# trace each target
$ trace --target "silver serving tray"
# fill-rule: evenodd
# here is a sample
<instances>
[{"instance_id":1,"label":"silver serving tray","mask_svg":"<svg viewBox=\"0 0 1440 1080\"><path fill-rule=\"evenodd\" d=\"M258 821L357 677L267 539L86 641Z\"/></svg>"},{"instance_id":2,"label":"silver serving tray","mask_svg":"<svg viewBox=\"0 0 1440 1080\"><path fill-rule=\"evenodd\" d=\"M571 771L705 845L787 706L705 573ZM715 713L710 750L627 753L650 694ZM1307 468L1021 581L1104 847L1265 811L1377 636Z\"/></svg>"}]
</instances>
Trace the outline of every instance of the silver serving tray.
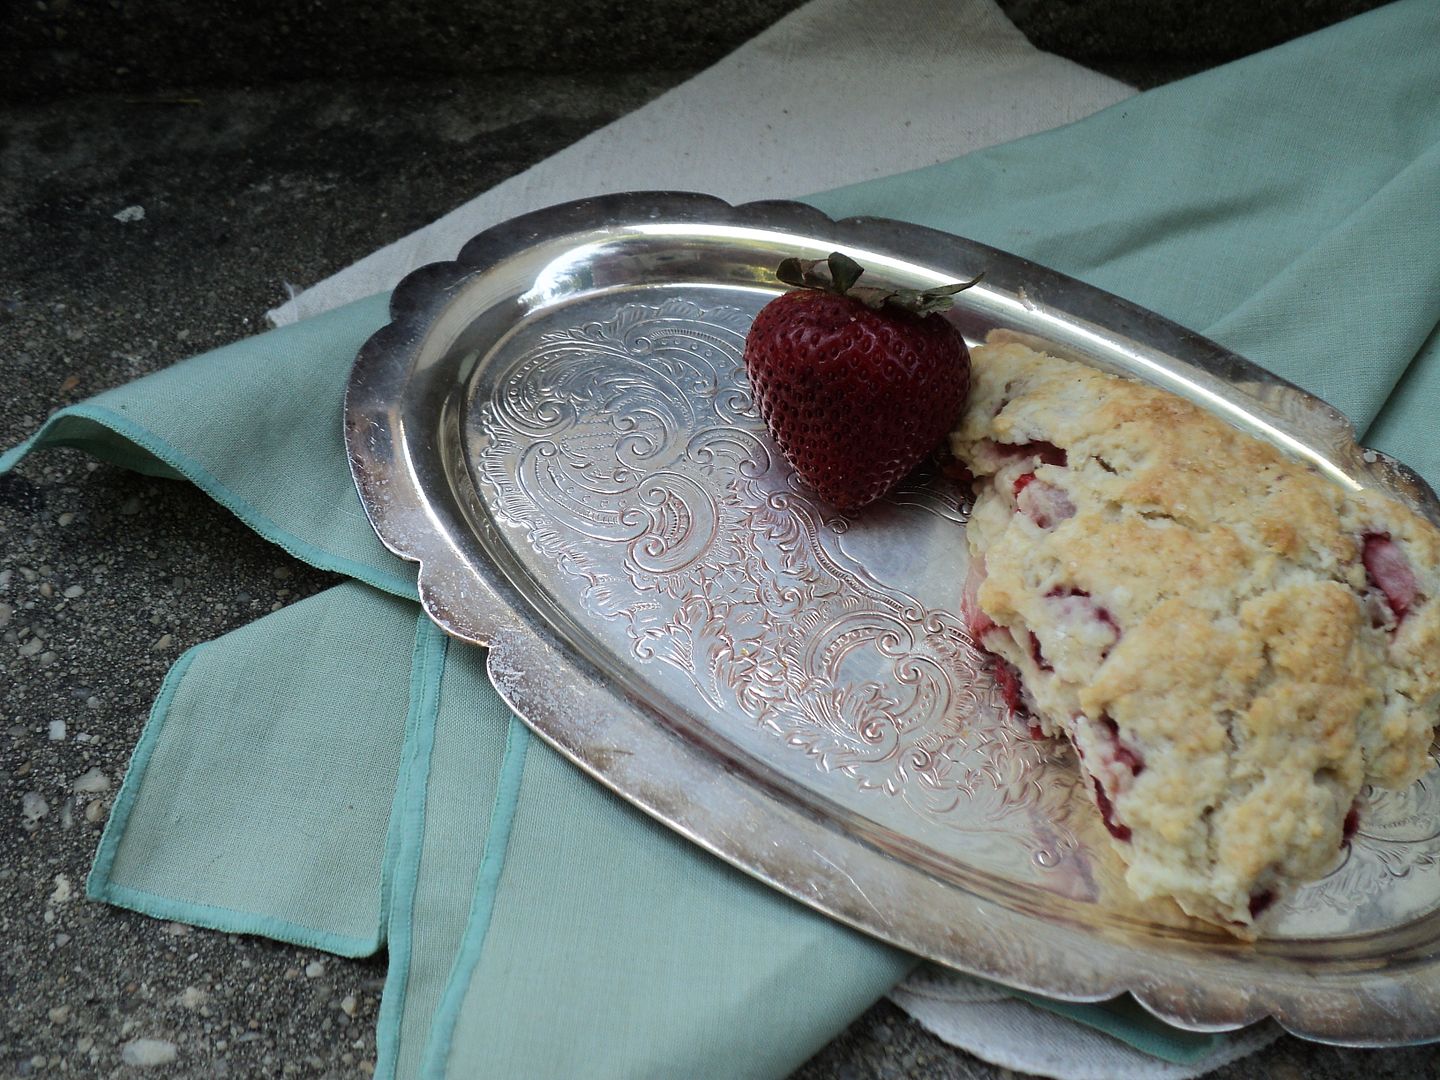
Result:
<instances>
[{"instance_id":1,"label":"silver serving tray","mask_svg":"<svg viewBox=\"0 0 1440 1080\"><path fill-rule=\"evenodd\" d=\"M587 199L526 215L475 236L453 262L425 266L405 278L391 299L392 320L360 350L347 393L346 440L357 488L378 535L396 555L420 562L420 599L447 633L489 647L488 669L500 694L539 735L596 779L713 854L828 915L931 960L1048 996L1086 1002L1129 992L1163 1020L1191 1030L1225 1030L1270 1016L1298 1035L1337 1043L1379 1045L1440 1037L1440 774L1433 772L1406 793L1372 793L1360 832L1329 874L1267 917L1259 943L1242 944L1161 904L1137 904L1065 748L1033 739L1009 720L956 611L967 562L962 494L940 475L919 475L886 501L848 520L814 500L773 448L749 397L740 354L751 316L780 290L771 272L784 255L819 258L843 248L867 267L871 282L925 288L985 273L984 282L961 295L953 318L972 343L999 326L1040 339L1050 351L1166 387L1306 460L1344 486L1384 488L1440 523L1435 495L1404 466L1356 444L1350 424L1329 405L1158 315L1010 254L935 231L884 219L833 220L799 203L765 202L735 207L696 193L639 193Z\"/></svg>"}]
</instances>

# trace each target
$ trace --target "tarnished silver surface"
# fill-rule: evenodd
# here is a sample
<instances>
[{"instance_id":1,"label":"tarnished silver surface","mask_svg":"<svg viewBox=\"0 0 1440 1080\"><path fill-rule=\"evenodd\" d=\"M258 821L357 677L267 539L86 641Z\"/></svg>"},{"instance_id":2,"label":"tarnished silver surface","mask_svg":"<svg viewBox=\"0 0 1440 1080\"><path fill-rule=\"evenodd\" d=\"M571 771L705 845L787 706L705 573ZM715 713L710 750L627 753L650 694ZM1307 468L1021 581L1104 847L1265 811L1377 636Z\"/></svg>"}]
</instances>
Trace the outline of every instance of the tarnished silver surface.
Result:
<instances>
[{"instance_id":1,"label":"tarnished silver surface","mask_svg":"<svg viewBox=\"0 0 1440 1080\"><path fill-rule=\"evenodd\" d=\"M1099 1000L1127 990L1165 1020L1197 1031L1234 1027L1269 1015L1305 1037L1376 1046L1440 1035L1440 773L1401 793L1376 793L1334 870L1265 920L1266 938L1250 946L1187 920L1173 907L1135 903L1067 752L1011 723L957 613L967 560L962 495L941 475L919 475L883 503L847 520L811 497L772 446L750 399L740 354L750 319L778 290L770 271L783 256L848 251L885 283L922 288L986 273L982 284L962 294L954 318L971 342L998 326L1038 337L1050 351L1166 386L1312 462L1342 485L1385 488L1440 522L1435 496L1403 466L1356 445L1349 424L1331 407L1161 317L1021 259L931 230L876 218L834 222L799 203L729 204L694 194L644 193L592 199L530 214L480 234L452 262L418 269L395 291L391 321L359 353L348 392L345 435L359 492L379 536L397 555L420 562L421 601L439 626L489 648L489 670L500 693L539 734L600 781L705 848L803 902L920 955L1015 986L1071 1000Z\"/></svg>"}]
</instances>

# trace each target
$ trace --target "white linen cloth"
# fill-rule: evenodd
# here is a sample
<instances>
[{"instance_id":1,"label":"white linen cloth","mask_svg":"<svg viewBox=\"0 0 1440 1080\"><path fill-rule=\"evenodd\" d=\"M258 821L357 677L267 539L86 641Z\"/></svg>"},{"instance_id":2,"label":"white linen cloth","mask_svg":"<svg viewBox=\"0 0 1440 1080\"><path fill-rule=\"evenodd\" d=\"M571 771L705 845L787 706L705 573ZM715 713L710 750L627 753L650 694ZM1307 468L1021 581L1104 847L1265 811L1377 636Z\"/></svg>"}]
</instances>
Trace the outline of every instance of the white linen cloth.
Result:
<instances>
[{"instance_id":1,"label":"white linen cloth","mask_svg":"<svg viewBox=\"0 0 1440 1080\"><path fill-rule=\"evenodd\" d=\"M1025 1073L1066 1080L1190 1080L1231 1063L1275 1041L1282 1033L1279 1027L1267 1021L1227 1036L1208 1055L1186 1065L1161 1061L1097 1030L1009 996L994 986L961 974L928 966L917 971L891 993L890 998L930 1033L995 1065Z\"/></svg>"},{"instance_id":2,"label":"white linen cloth","mask_svg":"<svg viewBox=\"0 0 1440 1080\"><path fill-rule=\"evenodd\" d=\"M990 0L815 0L784 18L703 73L426 226L347 267L268 313L274 325L284 325L386 289L419 265L452 258L470 236L518 214L586 196L632 190L699 190L734 202L791 197L914 169L1083 118L1136 92L1131 88L1032 46ZM842 77L865 72L868 93L841 93Z\"/></svg>"}]
</instances>

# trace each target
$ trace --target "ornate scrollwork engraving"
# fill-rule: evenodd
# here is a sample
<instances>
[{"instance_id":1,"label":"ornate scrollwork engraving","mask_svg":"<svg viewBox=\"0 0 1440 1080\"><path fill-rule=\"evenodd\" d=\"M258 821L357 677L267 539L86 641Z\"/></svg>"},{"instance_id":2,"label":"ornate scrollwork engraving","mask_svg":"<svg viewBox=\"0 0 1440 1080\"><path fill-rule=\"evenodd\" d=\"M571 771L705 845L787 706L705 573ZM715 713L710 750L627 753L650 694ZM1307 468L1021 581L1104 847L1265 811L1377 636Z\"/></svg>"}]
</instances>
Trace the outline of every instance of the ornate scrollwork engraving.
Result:
<instances>
[{"instance_id":1,"label":"ornate scrollwork engraving","mask_svg":"<svg viewBox=\"0 0 1440 1080\"><path fill-rule=\"evenodd\" d=\"M1440 863L1440 779L1433 770L1405 790L1393 791L1367 786L1361 792L1362 811L1356 832L1338 855L1334 868L1324 877L1298 891L1287 903L1292 910L1304 910L1321 906L1343 913L1383 896L1400 880L1434 870Z\"/></svg>"},{"instance_id":2,"label":"ornate scrollwork engraving","mask_svg":"<svg viewBox=\"0 0 1440 1080\"><path fill-rule=\"evenodd\" d=\"M858 789L898 799L915 812L959 830L1012 833L1029 847L1035 867L1055 867L1078 846L1066 822L1072 805L1073 769L1050 767L1065 760L1065 749L1032 739L1003 716L984 665L951 607L959 596L914 596L861 563L842 541L850 525L813 499L775 450L748 394L741 353L750 312L673 300L656 305L628 304L609 320L542 334L503 370L472 412L472 467L496 518L575 584L588 619L621 627L630 663L665 665L682 675L695 697L718 719L742 716L826 773L846 775ZM891 497L894 504L953 527L956 551L963 551L964 505L944 477L922 476Z\"/></svg>"}]
</instances>

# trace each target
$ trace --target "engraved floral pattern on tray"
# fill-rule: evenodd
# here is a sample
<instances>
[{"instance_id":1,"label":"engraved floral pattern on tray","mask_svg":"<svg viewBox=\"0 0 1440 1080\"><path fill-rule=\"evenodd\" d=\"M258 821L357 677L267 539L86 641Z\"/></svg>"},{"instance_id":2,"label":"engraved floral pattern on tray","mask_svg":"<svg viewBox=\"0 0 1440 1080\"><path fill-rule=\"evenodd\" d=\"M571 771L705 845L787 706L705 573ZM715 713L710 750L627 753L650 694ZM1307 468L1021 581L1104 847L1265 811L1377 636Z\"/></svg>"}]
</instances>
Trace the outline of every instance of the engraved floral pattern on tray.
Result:
<instances>
[{"instance_id":1,"label":"engraved floral pattern on tray","mask_svg":"<svg viewBox=\"0 0 1440 1080\"><path fill-rule=\"evenodd\" d=\"M880 580L845 549L846 523L812 499L774 449L749 396L741 355L751 312L672 299L659 305L626 304L612 318L538 335L524 352L506 363L471 407L471 467L497 521L522 531L526 544L577 584L585 612L599 622L622 625L632 663L661 663L681 673L698 699L718 717L743 717L827 773L845 775L862 791L897 799L930 819L960 830L1014 833L1039 867L1055 866L1079 846L1069 823L1076 777L1063 747L1033 740L996 708L994 685L956 615ZM964 509L948 481L933 476L913 483L891 499L955 523L955 543L963 545Z\"/></svg>"},{"instance_id":2,"label":"engraved floral pattern on tray","mask_svg":"<svg viewBox=\"0 0 1440 1080\"><path fill-rule=\"evenodd\" d=\"M1356 832L1337 857L1335 866L1322 878L1302 888L1290 900L1287 906L1298 911L1323 907L1339 913L1351 913L1359 905L1384 899L1397 882L1423 873L1435 874L1440 866L1440 774L1434 769L1405 790L1393 791L1366 785L1361 792L1362 811Z\"/></svg>"}]
</instances>

